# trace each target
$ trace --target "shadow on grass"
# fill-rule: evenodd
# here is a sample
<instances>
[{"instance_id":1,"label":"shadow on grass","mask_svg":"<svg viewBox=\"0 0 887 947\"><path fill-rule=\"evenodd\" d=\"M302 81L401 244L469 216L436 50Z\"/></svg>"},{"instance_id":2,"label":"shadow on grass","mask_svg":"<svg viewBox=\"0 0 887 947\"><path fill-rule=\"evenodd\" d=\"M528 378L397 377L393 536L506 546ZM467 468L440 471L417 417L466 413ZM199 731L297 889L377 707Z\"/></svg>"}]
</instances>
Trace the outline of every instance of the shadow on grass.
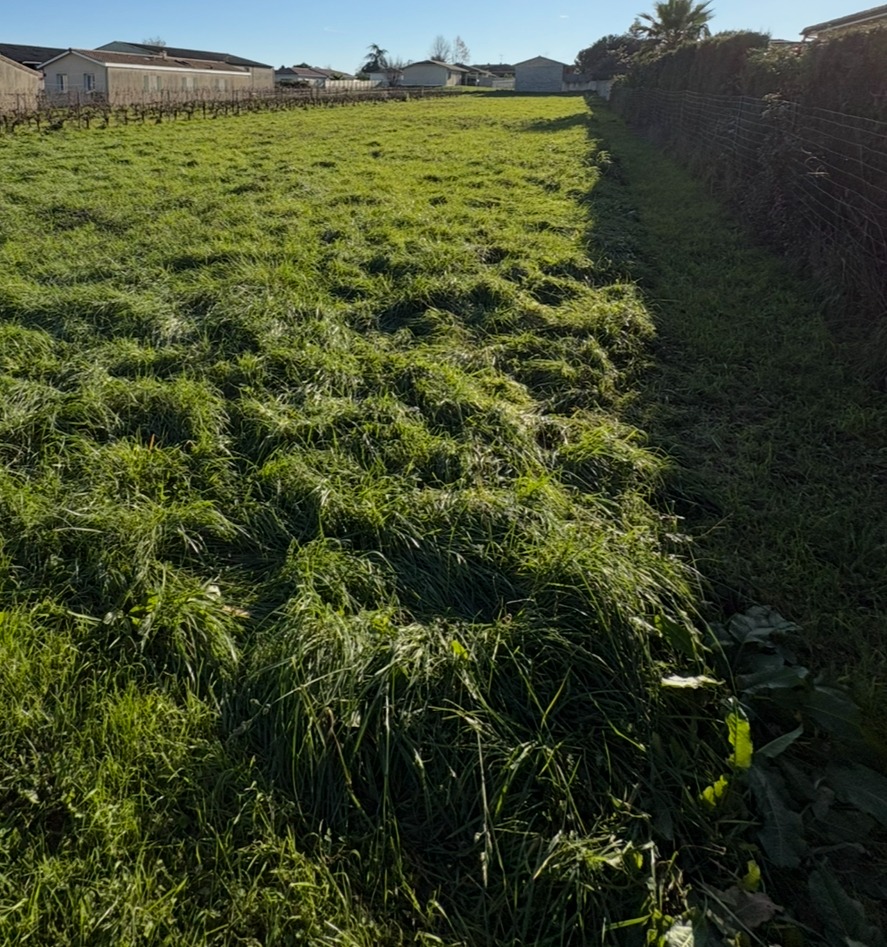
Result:
<instances>
[{"instance_id":1,"label":"shadow on grass","mask_svg":"<svg viewBox=\"0 0 887 947\"><path fill-rule=\"evenodd\" d=\"M634 136L605 109L597 107L589 131L609 152L600 181L589 197L589 239L600 265L610 276L638 282L657 325L653 364L634 410L637 422L675 461L668 492L694 534L700 567L712 584L716 603L728 610L766 601L803 625L819 666L885 672L878 631L887 612L882 576L887 574L887 551L874 524L887 518L883 463L887 410L878 395L862 386L841 359L810 286L792 275L787 265L755 243L680 167Z\"/></svg>"},{"instance_id":2,"label":"shadow on grass","mask_svg":"<svg viewBox=\"0 0 887 947\"><path fill-rule=\"evenodd\" d=\"M558 133L579 126L585 126L588 122L588 117L580 113L556 119L538 119L525 123L522 127L523 130L542 133Z\"/></svg>"}]
</instances>

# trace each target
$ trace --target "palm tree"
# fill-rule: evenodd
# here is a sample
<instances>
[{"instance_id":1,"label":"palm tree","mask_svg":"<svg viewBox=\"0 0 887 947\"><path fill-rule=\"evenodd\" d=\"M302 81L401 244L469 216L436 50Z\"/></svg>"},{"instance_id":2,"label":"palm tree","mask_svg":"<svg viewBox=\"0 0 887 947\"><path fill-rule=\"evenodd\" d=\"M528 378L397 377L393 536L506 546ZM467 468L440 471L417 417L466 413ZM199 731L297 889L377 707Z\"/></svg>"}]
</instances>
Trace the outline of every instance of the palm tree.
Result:
<instances>
[{"instance_id":1,"label":"palm tree","mask_svg":"<svg viewBox=\"0 0 887 947\"><path fill-rule=\"evenodd\" d=\"M643 13L638 15L630 30L631 34L668 47L676 46L684 41L695 41L710 35L708 24L714 13L708 9L711 0L701 3L695 3L691 0L663 0L654 3L653 14Z\"/></svg>"},{"instance_id":2,"label":"palm tree","mask_svg":"<svg viewBox=\"0 0 887 947\"><path fill-rule=\"evenodd\" d=\"M358 71L367 73L376 72L384 72L388 67L388 51L376 44L370 44L368 48L369 51L363 64Z\"/></svg>"}]
</instances>

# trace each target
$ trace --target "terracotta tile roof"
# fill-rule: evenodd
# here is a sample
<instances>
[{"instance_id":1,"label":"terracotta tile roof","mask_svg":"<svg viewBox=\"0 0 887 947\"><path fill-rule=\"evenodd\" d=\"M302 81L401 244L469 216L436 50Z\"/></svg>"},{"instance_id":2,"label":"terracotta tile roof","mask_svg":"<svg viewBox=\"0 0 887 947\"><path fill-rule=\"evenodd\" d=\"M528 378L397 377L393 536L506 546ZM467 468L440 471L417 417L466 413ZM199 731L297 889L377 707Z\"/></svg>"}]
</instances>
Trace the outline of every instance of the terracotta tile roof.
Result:
<instances>
[{"instance_id":1,"label":"terracotta tile roof","mask_svg":"<svg viewBox=\"0 0 887 947\"><path fill-rule=\"evenodd\" d=\"M443 67L455 72L469 72L470 70L459 65L446 63L438 60L430 59L411 63L403 69L408 69L413 66L422 66L433 65Z\"/></svg>"},{"instance_id":2,"label":"terracotta tile roof","mask_svg":"<svg viewBox=\"0 0 887 947\"><path fill-rule=\"evenodd\" d=\"M317 67L313 67L315 71L324 75L325 77L333 79L339 78L347 80L356 78L354 76L343 71L336 70Z\"/></svg>"},{"instance_id":3,"label":"terracotta tile roof","mask_svg":"<svg viewBox=\"0 0 887 947\"><path fill-rule=\"evenodd\" d=\"M275 71L275 76L283 78L284 77L300 79L323 79L327 78L327 74L319 70L313 68L299 67L284 67Z\"/></svg>"},{"instance_id":4,"label":"terracotta tile roof","mask_svg":"<svg viewBox=\"0 0 887 947\"><path fill-rule=\"evenodd\" d=\"M116 41L105 46L117 45L144 50L149 55L156 55L165 52L168 57L188 60L211 61L223 62L235 65L258 68L274 68L268 64L259 62L227 53L180 48L143 43L132 43Z\"/></svg>"},{"instance_id":5,"label":"terracotta tile roof","mask_svg":"<svg viewBox=\"0 0 887 947\"><path fill-rule=\"evenodd\" d=\"M514 75L514 65L503 63L488 63L486 64L476 64L471 66L470 69L484 71L500 77L510 77Z\"/></svg>"},{"instance_id":6,"label":"terracotta tile roof","mask_svg":"<svg viewBox=\"0 0 887 947\"><path fill-rule=\"evenodd\" d=\"M218 60L215 61L167 57L155 55L140 55L102 50L70 49L69 52L77 53L99 63L107 65L135 65L153 69L174 68L174 69L191 68L197 70L211 70L225 72L236 72L248 75L249 69Z\"/></svg>"}]
</instances>

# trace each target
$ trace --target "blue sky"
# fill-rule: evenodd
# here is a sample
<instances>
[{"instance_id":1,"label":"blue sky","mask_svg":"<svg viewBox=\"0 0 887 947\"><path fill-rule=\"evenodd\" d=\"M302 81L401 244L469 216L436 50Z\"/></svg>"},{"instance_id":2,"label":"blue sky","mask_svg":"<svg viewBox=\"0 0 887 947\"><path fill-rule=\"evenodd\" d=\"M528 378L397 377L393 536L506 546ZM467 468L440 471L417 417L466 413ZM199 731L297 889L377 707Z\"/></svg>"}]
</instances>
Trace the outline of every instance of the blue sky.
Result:
<instances>
[{"instance_id":1,"label":"blue sky","mask_svg":"<svg viewBox=\"0 0 887 947\"><path fill-rule=\"evenodd\" d=\"M108 0L74 3L69 0L6 0L0 23L0 42L53 46L91 48L113 40L138 41L158 35L171 45L229 52L278 66L303 62L351 71L363 60L368 43L376 43L407 60L425 59L436 34L452 40L458 33L469 46L472 62L516 62L539 54L571 63L579 50L604 35L626 31L637 13L651 9L648 0L617 0L608 4L562 0L445 0L435 3L405 4L348 0L298 2L294 0L153 0L145 5ZM802 27L863 9L872 3L841 0L712 0L713 30L753 29L767 31L776 38L795 39Z\"/></svg>"}]
</instances>

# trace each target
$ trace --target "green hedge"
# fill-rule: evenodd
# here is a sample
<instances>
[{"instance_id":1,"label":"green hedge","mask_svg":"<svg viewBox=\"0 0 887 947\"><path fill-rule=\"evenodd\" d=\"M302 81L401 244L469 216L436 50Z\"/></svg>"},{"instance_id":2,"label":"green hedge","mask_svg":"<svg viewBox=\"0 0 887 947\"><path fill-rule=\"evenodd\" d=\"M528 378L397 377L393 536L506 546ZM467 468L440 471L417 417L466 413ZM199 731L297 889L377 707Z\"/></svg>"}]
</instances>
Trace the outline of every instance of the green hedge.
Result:
<instances>
[{"instance_id":1,"label":"green hedge","mask_svg":"<svg viewBox=\"0 0 887 947\"><path fill-rule=\"evenodd\" d=\"M887 122L887 82L884 65L887 60L887 26L873 26L810 42L787 45L770 45L766 34L751 32L723 33L697 43L685 45L653 57L639 56L632 64L625 81L630 87L717 94L742 94L757 98L773 95L808 106L828 109Z\"/></svg>"},{"instance_id":2,"label":"green hedge","mask_svg":"<svg viewBox=\"0 0 887 947\"><path fill-rule=\"evenodd\" d=\"M637 58L627 76L615 84L610 103L635 129L667 149L724 196L764 242L800 263L816 278L833 304L829 308L838 336L857 350L862 368L887 386L887 240L887 147L887 83L883 65L887 60L887 27L881 26L802 44L768 46L761 33L724 34L647 59Z\"/></svg>"},{"instance_id":3,"label":"green hedge","mask_svg":"<svg viewBox=\"0 0 887 947\"><path fill-rule=\"evenodd\" d=\"M697 43L686 44L651 58L646 57L637 59L628 73L628 81L631 86L677 91L686 90L705 93L724 94L739 92L741 72L750 49L766 48L770 38L765 34L746 32L720 34Z\"/></svg>"}]
</instances>

